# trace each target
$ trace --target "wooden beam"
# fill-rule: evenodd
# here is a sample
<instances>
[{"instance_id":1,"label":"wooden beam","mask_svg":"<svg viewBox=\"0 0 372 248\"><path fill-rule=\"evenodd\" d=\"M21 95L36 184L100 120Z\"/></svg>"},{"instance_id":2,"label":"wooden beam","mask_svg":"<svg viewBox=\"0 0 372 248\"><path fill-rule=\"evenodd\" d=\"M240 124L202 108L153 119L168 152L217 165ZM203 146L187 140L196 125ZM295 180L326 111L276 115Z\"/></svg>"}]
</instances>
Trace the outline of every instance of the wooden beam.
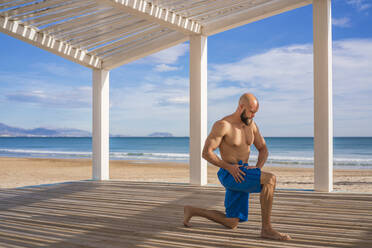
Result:
<instances>
[{"instance_id":1,"label":"wooden beam","mask_svg":"<svg viewBox=\"0 0 372 248\"><path fill-rule=\"evenodd\" d=\"M201 33L206 36L213 35L234 28L256 21L272 16L294 9L308 5L312 3L312 0L273 0L275 1L270 1L252 8L248 8L245 10L240 11L234 15L223 16L203 25Z\"/></svg>"},{"instance_id":2,"label":"wooden beam","mask_svg":"<svg viewBox=\"0 0 372 248\"><path fill-rule=\"evenodd\" d=\"M178 14L161 7L155 5L149 1L143 0L97 0L97 2L109 4L117 9L127 13L129 13L160 25L182 33L187 35L196 34L200 34L201 26L198 22L192 20L184 17Z\"/></svg>"},{"instance_id":3,"label":"wooden beam","mask_svg":"<svg viewBox=\"0 0 372 248\"><path fill-rule=\"evenodd\" d=\"M332 96L332 35L331 12L331 0L314 0L313 7L314 60L314 187L316 191L322 191L329 192L333 190L333 131Z\"/></svg>"},{"instance_id":4,"label":"wooden beam","mask_svg":"<svg viewBox=\"0 0 372 248\"><path fill-rule=\"evenodd\" d=\"M177 32L174 32L170 34L153 41L149 42L148 45L144 45L132 50L110 56L106 59L103 59L102 68L109 70L116 68L120 66L131 62L162 50L187 41L189 37L184 35Z\"/></svg>"},{"instance_id":5,"label":"wooden beam","mask_svg":"<svg viewBox=\"0 0 372 248\"><path fill-rule=\"evenodd\" d=\"M45 50L67 59L74 62L90 68L101 68L101 60L97 57L91 55L84 50L76 48L65 42L55 39L51 36L42 33L32 27L29 27L15 21L12 21L5 17L0 16L0 31L20 40L21 40Z\"/></svg>"},{"instance_id":6,"label":"wooden beam","mask_svg":"<svg viewBox=\"0 0 372 248\"><path fill-rule=\"evenodd\" d=\"M190 36L190 96L190 140L190 183L196 185L207 185L207 161L202 158L202 152L207 135L207 37L199 35Z\"/></svg>"}]
</instances>

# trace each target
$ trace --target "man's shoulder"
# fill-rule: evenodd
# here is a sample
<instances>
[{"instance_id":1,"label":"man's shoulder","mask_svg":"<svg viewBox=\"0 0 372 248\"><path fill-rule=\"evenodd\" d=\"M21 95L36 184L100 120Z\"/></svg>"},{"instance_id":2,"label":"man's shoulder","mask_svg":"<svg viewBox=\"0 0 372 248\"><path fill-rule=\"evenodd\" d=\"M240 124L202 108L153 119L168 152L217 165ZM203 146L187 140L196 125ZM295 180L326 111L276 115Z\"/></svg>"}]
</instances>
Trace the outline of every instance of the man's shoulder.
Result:
<instances>
[{"instance_id":1,"label":"man's shoulder","mask_svg":"<svg viewBox=\"0 0 372 248\"><path fill-rule=\"evenodd\" d=\"M222 133L226 134L231 128L231 121L230 123L229 119L221 118L223 119L218 120L214 123L213 128L216 132L221 133Z\"/></svg>"},{"instance_id":2,"label":"man's shoulder","mask_svg":"<svg viewBox=\"0 0 372 248\"><path fill-rule=\"evenodd\" d=\"M255 121L253 119L252 122L252 128L254 132L258 131L258 127Z\"/></svg>"},{"instance_id":3,"label":"man's shoulder","mask_svg":"<svg viewBox=\"0 0 372 248\"><path fill-rule=\"evenodd\" d=\"M221 119L216 121L215 124L216 125L223 127L228 127L232 125L230 124L232 124L230 119L227 117L229 116L225 117Z\"/></svg>"}]
</instances>

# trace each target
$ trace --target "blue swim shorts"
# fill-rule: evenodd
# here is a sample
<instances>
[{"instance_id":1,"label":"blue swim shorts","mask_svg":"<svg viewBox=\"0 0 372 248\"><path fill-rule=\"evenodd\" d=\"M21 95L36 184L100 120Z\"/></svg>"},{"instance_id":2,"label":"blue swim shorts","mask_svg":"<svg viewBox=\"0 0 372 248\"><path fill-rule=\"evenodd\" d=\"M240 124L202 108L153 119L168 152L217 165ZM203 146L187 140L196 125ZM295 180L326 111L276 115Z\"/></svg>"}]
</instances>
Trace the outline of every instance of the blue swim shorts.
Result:
<instances>
[{"instance_id":1,"label":"blue swim shorts","mask_svg":"<svg viewBox=\"0 0 372 248\"><path fill-rule=\"evenodd\" d=\"M219 180L226 190L225 199L224 203L226 210L226 217L231 218L239 218L239 222L243 222L248 220L248 213L249 193L257 193L261 192L262 187L260 182L261 172L260 168L248 169L243 166L239 168L244 172L245 172L244 181L237 183L231 174L226 170L222 168L217 173ZM239 161L239 164L242 164L242 161Z\"/></svg>"}]
</instances>

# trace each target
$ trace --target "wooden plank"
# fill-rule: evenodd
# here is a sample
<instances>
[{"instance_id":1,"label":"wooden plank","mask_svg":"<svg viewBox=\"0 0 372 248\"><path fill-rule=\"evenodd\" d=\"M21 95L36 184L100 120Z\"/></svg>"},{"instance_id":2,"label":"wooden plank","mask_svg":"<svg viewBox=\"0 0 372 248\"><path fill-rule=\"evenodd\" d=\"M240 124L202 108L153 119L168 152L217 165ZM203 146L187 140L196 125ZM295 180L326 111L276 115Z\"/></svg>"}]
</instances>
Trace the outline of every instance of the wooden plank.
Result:
<instances>
[{"instance_id":1,"label":"wooden plank","mask_svg":"<svg viewBox=\"0 0 372 248\"><path fill-rule=\"evenodd\" d=\"M181 1L170 3L164 2L162 1L159 5L160 7L164 7L169 9L175 12L176 13L183 15L185 11L191 10L202 6L207 6L212 2L218 2L215 0L202 0L200 1Z\"/></svg>"},{"instance_id":2,"label":"wooden plank","mask_svg":"<svg viewBox=\"0 0 372 248\"><path fill-rule=\"evenodd\" d=\"M4 1L0 1L0 3L5 3L0 6L0 10L7 9L5 8L10 8L21 5L33 2L36 0L26 0L14 1L10 1L6 0Z\"/></svg>"},{"instance_id":3,"label":"wooden plank","mask_svg":"<svg viewBox=\"0 0 372 248\"><path fill-rule=\"evenodd\" d=\"M111 32L107 32L100 36L96 36L90 37L84 40L80 41L76 43L76 46L80 47L83 49L92 49L103 46L122 37L124 37L131 34L133 32L128 32L128 30L126 29L119 29ZM136 27L132 27L131 30L138 31L138 32L142 31L142 28Z\"/></svg>"},{"instance_id":4,"label":"wooden plank","mask_svg":"<svg viewBox=\"0 0 372 248\"><path fill-rule=\"evenodd\" d=\"M69 44L59 40L57 40L52 37L48 35L43 34L39 32L33 28L25 26L9 20L5 17L0 16L0 31L20 40L24 41L31 44L48 51L72 61L90 68L100 68L101 62L99 58L88 54L84 51L80 49L74 47Z\"/></svg>"},{"instance_id":5,"label":"wooden plank","mask_svg":"<svg viewBox=\"0 0 372 248\"><path fill-rule=\"evenodd\" d=\"M112 10L100 11L87 15L86 15L79 17L60 23L43 28L40 28L40 30L47 34L50 34L55 33L59 31L67 31L72 27L76 27L77 24L81 25L85 25L93 21L97 22L98 23L107 21L111 19L112 18L114 19L120 16L126 16L121 13L117 13L117 11L110 9Z\"/></svg>"},{"instance_id":6,"label":"wooden plank","mask_svg":"<svg viewBox=\"0 0 372 248\"><path fill-rule=\"evenodd\" d=\"M38 27L42 26L55 22L73 17L78 16L84 15L88 13L93 13L100 10L104 9L103 7L99 6L94 3L90 4L88 4L83 6L71 8L67 8L59 11L50 11L51 13L35 16L26 20L22 20L25 25L32 25L41 29Z\"/></svg>"},{"instance_id":7,"label":"wooden plank","mask_svg":"<svg viewBox=\"0 0 372 248\"><path fill-rule=\"evenodd\" d=\"M71 44L75 44L80 41L89 38L93 38L102 35L106 33L111 33L115 30L119 30L127 26L141 21L131 16L127 16L124 18L118 18L109 22L102 23L96 24L97 23L92 23L83 28L77 29L72 32L56 34L52 35L59 39L67 41L71 41ZM123 23L127 23L126 25Z\"/></svg>"},{"instance_id":8,"label":"wooden plank","mask_svg":"<svg viewBox=\"0 0 372 248\"><path fill-rule=\"evenodd\" d=\"M104 55L106 52L110 52L114 50L111 49L114 49L118 47L120 47L125 44L127 44L135 40L139 39L144 36L148 35L152 33L160 31L165 28L161 27L152 27L142 32L138 32L133 35L127 36L124 38L109 44L110 45L101 46L95 49L90 50L90 54L98 56Z\"/></svg>"},{"instance_id":9,"label":"wooden plank","mask_svg":"<svg viewBox=\"0 0 372 248\"><path fill-rule=\"evenodd\" d=\"M86 49L90 51L94 49L105 45L105 44L109 44L114 41L122 37L124 37L132 34L133 33L140 32L144 29L154 27L158 24L154 24L142 25L144 23L139 23L136 25L134 25L129 28L125 28L112 34L108 34L102 35L98 37L92 38L78 43L77 46L82 47L80 48Z\"/></svg>"},{"instance_id":10,"label":"wooden plank","mask_svg":"<svg viewBox=\"0 0 372 248\"><path fill-rule=\"evenodd\" d=\"M71 3L72 4L61 5L54 8L49 8L39 9L35 11L31 12L27 12L19 15L13 16L9 16L10 19L14 21L19 21L30 18L41 16L43 16L43 18L51 18L54 16L49 14L52 13L56 13L62 15L63 15L63 11L67 11L76 8L74 9L81 7L91 7L93 3L94 5L92 6L98 6L92 1L90 1L83 4L79 2ZM29 25L25 22L24 23L25 25Z\"/></svg>"},{"instance_id":11,"label":"wooden plank","mask_svg":"<svg viewBox=\"0 0 372 248\"><path fill-rule=\"evenodd\" d=\"M255 3L259 1L252 2L248 2L245 0L236 0L232 1L221 0L217 1L213 1L207 4L200 5L199 7L187 8L184 12L183 10L182 14L189 18L195 19L196 20L202 23L203 21L202 15L208 18L208 17L211 13L215 13L222 14L224 11L229 10L229 11L234 10L237 6L238 8L242 8L246 5L258 4L257 3Z\"/></svg>"},{"instance_id":12,"label":"wooden plank","mask_svg":"<svg viewBox=\"0 0 372 248\"><path fill-rule=\"evenodd\" d=\"M67 5L78 0L68 0L70 1L62 0L51 0L49 1L45 1L35 2L35 3L24 6L20 6L16 8L6 11L5 11L1 14L6 17L11 17L16 15L20 15L25 13L37 10L40 10L44 8L55 8L59 6Z\"/></svg>"},{"instance_id":13,"label":"wooden plank","mask_svg":"<svg viewBox=\"0 0 372 248\"><path fill-rule=\"evenodd\" d=\"M105 25L109 25L112 23L116 23L121 21L124 23L127 21L131 21L136 19L129 15L121 14L119 15L112 15L105 17L107 18L99 19L95 18L89 21L90 22L84 21L83 23L81 22L77 22L64 28L57 31L52 32L52 36L53 35L57 37L63 37L72 34L89 30Z\"/></svg>"},{"instance_id":14,"label":"wooden plank","mask_svg":"<svg viewBox=\"0 0 372 248\"><path fill-rule=\"evenodd\" d=\"M153 27L157 24L151 24L147 22L143 20L128 26L119 29L112 32L107 32L99 36L92 37L88 39L81 41L79 41L76 45L84 49L88 49L88 50L105 44L113 41L122 37L127 36L133 33L138 32L139 32L144 29Z\"/></svg>"},{"instance_id":15,"label":"wooden plank","mask_svg":"<svg viewBox=\"0 0 372 248\"><path fill-rule=\"evenodd\" d=\"M134 50L139 47L145 46L150 43L154 40L161 38L169 34L174 31L162 28L161 29L160 27L158 32L151 32L147 34L143 35L135 35L127 38L126 42L125 42L119 46L114 47L107 51L101 52L98 56L102 58L106 58L116 54L132 50Z\"/></svg>"},{"instance_id":16,"label":"wooden plank","mask_svg":"<svg viewBox=\"0 0 372 248\"><path fill-rule=\"evenodd\" d=\"M282 231L291 234L294 239L290 243L259 239L259 229L261 224L258 194L251 194L249 220L247 224L242 224L234 231L226 229L217 224L202 218L193 218L193 228L185 228L181 225L184 204L205 205L223 211L224 188L220 187L199 187L182 184L150 183L110 181L108 182L79 182L70 184L18 189L0 190L0 246L4 245L18 247L40 247L44 246L57 247L198 247L266 247L301 248L336 247L370 247L372 242L371 230L372 224L372 215L359 210L371 206L372 194L349 194L306 192L277 191L275 195L273 214L274 227ZM346 204L346 209L353 210L352 214L346 213L341 207Z\"/></svg>"},{"instance_id":17,"label":"wooden plank","mask_svg":"<svg viewBox=\"0 0 372 248\"><path fill-rule=\"evenodd\" d=\"M196 34L200 34L201 25L193 20L184 17L175 13L164 8L161 8L152 2L144 0L98 0L99 2L107 4L112 6L119 10L135 15L139 17L176 31L180 32L187 35Z\"/></svg>"},{"instance_id":18,"label":"wooden plank","mask_svg":"<svg viewBox=\"0 0 372 248\"><path fill-rule=\"evenodd\" d=\"M208 21L204 25L202 29L202 35L208 36L228 30L237 27L259 20L275 15L297 8L311 4L313 0L274 0L267 3L253 8L249 8L234 15L230 16L225 16L221 18L216 19L212 21Z\"/></svg>"},{"instance_id":19,"label":"wooden plank","mask_svg":"<svg viewBox=\"0 0 372 248\"><path fill-rule=\"evenodd\" d=\"M188 37L181 34L176 33L172 33L167 36L162 37L159 39L148 44L137 48L130 51L127 51L123 53L118 53L103 60L102 66L107 69L112 69L122 65L144 57L162 50L176 45L184 42L188 40Z\"/></svg>"},{"instance_id":20,"label":"wooden plank","mask_svg":"<svg viewBox=\"0 0 372 248\"><path fill-rule=\"evenodd\" d=\"M259 5L272 1L272 0L259 0L252 2L243 1L239 2L234 1L229 3L226 2L222 5L211 6L212 8L207 9L203 11L203 9L199 9L198 11L194 11L190 14L190 18L192 18L200 22L202 25L207 22L213 22L214 19L221 19L225 17L229 18L229 16L232 16L241 11L245 9L252 8L253 8Z\"/></svg>"},{"instance_id":21,"label":"wooden plank","mask_svg":"<svg viewBox=\"0 0 372 248\"><path fill-rule=\"evenodd\" d=\"M67 29L61 30L51 34L54 36L58 36L58 35L62 37L71 34L77 33L87 28L89 29L93 29L92 25L95 25L100 26L109 23L114 20L117 21L123 20L127 18L126 16L120 16L111 17L105 20L98 21L94 22L90 22L80 26L76 26L76 28L71 27ZM120 30L115 33L111 32L105 32L105 34L101 34L98 39L103 39L108 36L110 37L114 37L119 34L120 34ZM91 43L92 41L90 40L94 40L93 38L89 38L89 39L77 42L78 43L82 43L86 42ZM83 46L78 45L74 45L77 47L81 48ZM127 26L123 26L126 27L127 29Z\"/></svg>"},{"instance_id":22,"label":"wooden plank","mask_svg":"<svg viewBox=\"0 0 372 248\"><path fill-rule=\"evenodd\" d=\"M107 8L102 6L97 6L96 4L93 4L77 8L69 9L66 11L39 17L23 22L26 25L32 25L38 27L39 29L43 26L62 21L70 18L73 17L89 14L93 14L98 12L99 11L103 10L107 10Z\"/></svg>"}]
</instances>

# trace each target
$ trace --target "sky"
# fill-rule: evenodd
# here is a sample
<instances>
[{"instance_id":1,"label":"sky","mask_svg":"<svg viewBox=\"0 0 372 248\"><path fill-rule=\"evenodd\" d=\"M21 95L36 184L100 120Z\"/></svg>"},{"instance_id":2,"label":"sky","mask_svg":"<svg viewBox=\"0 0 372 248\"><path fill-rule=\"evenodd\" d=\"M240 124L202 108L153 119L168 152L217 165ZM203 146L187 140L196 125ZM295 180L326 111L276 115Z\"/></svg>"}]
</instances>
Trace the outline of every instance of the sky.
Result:
<instances>
[{"instance_id":1,"label":"sky","mask_svg":"<svg viewBox=\"0 0 372 248\"><path fill-rule=\"evenodd\" d=\"M239 96L246 92L251 92L256 95L260 103L260 108L255 120L263 136L272 137L313 136L313 56L312 5L310 5L208 37L208 133L214 122L236 111ZM91 131L92 119L92 70L4 34L0 32L0 123L23 128L74 128ZM189 42L176 46L115 69L110 72L110 133L118 135L145 136L154 132L168 132L176 136L189 136ZM372 0L332 0L333 70L333 116L335 136L372 136Z\"/></svg>"}]
</instances>

